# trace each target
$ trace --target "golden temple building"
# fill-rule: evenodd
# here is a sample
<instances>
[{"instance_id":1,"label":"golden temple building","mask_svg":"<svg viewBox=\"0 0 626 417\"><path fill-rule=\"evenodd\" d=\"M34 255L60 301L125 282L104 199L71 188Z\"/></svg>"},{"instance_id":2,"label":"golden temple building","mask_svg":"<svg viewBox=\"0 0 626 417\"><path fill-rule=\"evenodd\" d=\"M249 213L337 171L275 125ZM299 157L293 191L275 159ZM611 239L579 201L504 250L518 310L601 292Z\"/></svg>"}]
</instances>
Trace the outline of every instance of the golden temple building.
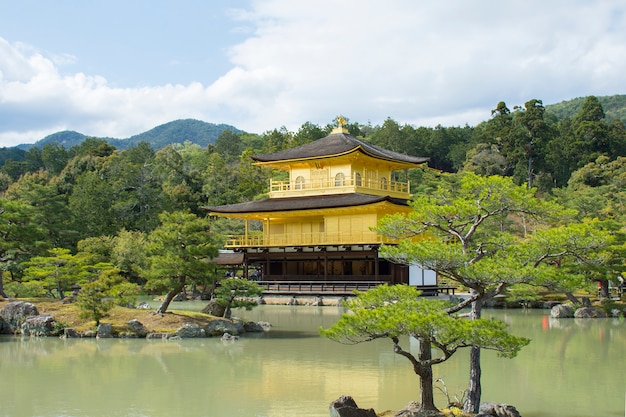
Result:
<instances>
[{"instance_id":1,"label":"golden temple building","mask_svg":"<svg viewBox=\"0 0 626 417\"><path fill-rule=\"evenodd\" d=\"M245 276L250 269L260 271L260 279L265 282L336 283L361 283L367 287L385 283L409 283L409 267L391 262L378 256L380 243L394 243L384 241L383 237L372 230L383 216L393 213L408 213L413 209L407 204L410 197L410 183L396 181L398 171L424 166L430 158L410 156L380 148L353 136L341 125L345 120L338 117L339 125L328 136L307 144L278 152L253 156L256 165L289 173L287 181L270 180L269 199L207 208L211 215L244 220L246 226L244 235L229 237L225 247L240 255ZM262 231L251 231L249 226L252 221L262 222Z\"/></svg>"}]
</instances>

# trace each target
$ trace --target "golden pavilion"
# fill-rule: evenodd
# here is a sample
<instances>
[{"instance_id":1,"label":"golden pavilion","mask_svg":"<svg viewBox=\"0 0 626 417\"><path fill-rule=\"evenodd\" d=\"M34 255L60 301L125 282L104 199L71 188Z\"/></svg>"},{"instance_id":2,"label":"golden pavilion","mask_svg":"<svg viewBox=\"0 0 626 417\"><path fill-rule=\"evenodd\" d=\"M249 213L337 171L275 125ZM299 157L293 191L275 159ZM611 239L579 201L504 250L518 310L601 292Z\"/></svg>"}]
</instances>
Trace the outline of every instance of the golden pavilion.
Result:
<instances>
[{"instance_id":1,"label":"golden pavilion","mask_svg":"<svg viewBox=\"0 0 626 417\"><path fill-rule=\"evenodd\" d=\"M372 229L382 217L391 213L409 213L410 183L397 181L399 171L424 166L430 158L410 156L381 148L352 136L343 125L345 119L338 117L339 126L326 137L304 145L273 153L251 156L257 166L289 172L287 181L270 180L269 199L207 208L212 215L245 220L245 233L240 236L230 236L225 247L240 255L245 276L251 269L259 272L261 281L312 285L322 283L341 285L346 283L363 284L366 288L383 283L409 283L409 267L379 257L378 248L385 240ZM262 223L262 231L251 231L249 225L253 220Z\"/></svg>"}]
</instances>

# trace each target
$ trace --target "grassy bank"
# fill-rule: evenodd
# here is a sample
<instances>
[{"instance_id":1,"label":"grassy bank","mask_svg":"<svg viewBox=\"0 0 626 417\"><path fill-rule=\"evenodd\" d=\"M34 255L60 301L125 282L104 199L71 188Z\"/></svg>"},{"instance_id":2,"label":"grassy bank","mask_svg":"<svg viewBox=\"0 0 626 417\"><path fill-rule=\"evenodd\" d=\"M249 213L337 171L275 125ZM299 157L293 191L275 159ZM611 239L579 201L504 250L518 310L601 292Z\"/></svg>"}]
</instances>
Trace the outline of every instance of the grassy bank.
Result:
<instances>
[{"instance_id":1,"label":"grassy bank","mask_svg":"<svg viewBox=\"0 0 626 417\"><path fill-rule=\"evenodd\" d=\"M214 320L214 316L198 312L177 311L155 314L153 309L144 309L128 308L116 306L109 312L109 316L101 320L102 323L110 323L113 327L114 333L123 333L129 330L127 322L133 319L140 321L150 332L159 333L165 333L174 332L185 323L196 323L203 326ZM65 327L71 327L80 332L97 329L94 320L80 318L78 306L72 303L65 304L59 300L49 299L21 299L11 301L24 301L32 303L37 307L39 314L54 316L56 322ZM0 300L0 310L10 301L6 300Z\"/></svg>"}]
</instances>

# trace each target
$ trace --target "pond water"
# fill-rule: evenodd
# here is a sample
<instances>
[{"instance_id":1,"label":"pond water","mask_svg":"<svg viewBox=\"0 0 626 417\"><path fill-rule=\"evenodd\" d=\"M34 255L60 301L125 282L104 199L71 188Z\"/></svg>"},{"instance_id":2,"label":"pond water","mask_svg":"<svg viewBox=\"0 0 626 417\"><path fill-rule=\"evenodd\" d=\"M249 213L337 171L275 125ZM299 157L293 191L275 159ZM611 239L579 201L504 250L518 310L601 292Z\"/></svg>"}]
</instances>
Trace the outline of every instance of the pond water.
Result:
<instances>
[{"instance_id":1,"label":"pond water","mask_svg":"<svg viewBox=\"0 0 626 417\"><path fill-rule=\"evenodd\" d=\"M222 342L219 338L189 339L176 341L113 339L0 338L0 416L21 417L102 417L130 416L137 417L201 417L327 417L329 403L343 394L351 395L360 407L381 411L401 408L418 397L418 382L407 360L393 353L391 341L383 340L349 346L319 338L317 328L331 326L343 311L339 307L261 306L251 311L236 311L236 315L254 321L263 320L273 324L272 331L259 335L248 335L235 342ZM626 397L626 325L624 320L610 319L549 319L549 311L487 310L484 316L504 319L516 334L531 338L532 342L514 359L499 358L490 352L483 352L483 400L514 404L524 417L542 416L559 417L623 416ZM468 351L463 349L445 363L434 368L435 377L443 380L451 399L461 394L467 383ZM436 391L436 404L443 408L448 399L440 389ZM416 349L412 340L403 340L404 348ZM188 309L193 305L188 302L171 307Z\"/></svg>"}]
</instances>

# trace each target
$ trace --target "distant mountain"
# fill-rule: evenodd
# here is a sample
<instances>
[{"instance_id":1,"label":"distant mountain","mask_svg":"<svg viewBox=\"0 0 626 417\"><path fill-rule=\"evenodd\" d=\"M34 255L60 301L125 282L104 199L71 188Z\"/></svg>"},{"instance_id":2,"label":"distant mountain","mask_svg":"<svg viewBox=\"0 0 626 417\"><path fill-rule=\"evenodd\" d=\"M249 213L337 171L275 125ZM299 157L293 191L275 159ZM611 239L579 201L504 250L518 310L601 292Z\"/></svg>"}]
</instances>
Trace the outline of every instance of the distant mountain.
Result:
<instances>
[{"instance_id":1,"label":"distant mountain","mask_svg":"<svg viewBox=\"0 0 626 417\"><path fill-rule=\"evenodd\" d=\"M134 146L141 142L147 142L155 149L160 149L172 143L181 143L190 142L205 147L209 144L213 144L223 131L229 130L236 134L244 133L245 132L228 124L214 124L192 119L185 119L171 122L158 126L146 132L131 137L127 139L109 143L120 149L125 149L129 147Z\"/></svg>"},{"instance_id":2,"label":"distant mountain","mask_svg":"<svg viewBox=\"0 0 626 417\"><path fill-rule=\"evenodd\" d=\"M37 147L40 148L48 144L55 143L55 142L63 146L68 149L72 147L81 143L87 136L77 132L73 131L62 131L47 136L44 138L33 144L25 144L16 146L17 149L27 150L33 147Z\"/></svg>"},{"instance_id":3,"label":"distant mountain","mask_svg":"<svg viewBox=\"0 0 626 417\"><path fill-rule=\"evenodd\" d=\"M605 118L609 124L612 120L617 119L621 120L626 125L626 95L614 95L612 96L596 96L602 106L605 113ZM581 97L570 100L564 101L554 104L545 106L547 112L555 115L559 121L567 117L573 119L580 110L586 97Z\"/></svg>"},{"instance_id":4,"label":"distant mountain","mask_svg":"<svg viewBox=\"0 0 626 417\"><path fill-rule=\"evenodd\" d=\"M230 125L209 123L193 119L182 119L163 124L143 133L125 139L109 138L102 138L118 149L125 150L143 141L149 143L154 150L160 149L170 144L190 142L205 147L215 141L223 131L230 130L237 134L245 132ZM33 147L40 148L47 144L56 142L68 149L81 143L89 136L73 131L62 131L50 135L33 144L25 144L10 148L0 148L0 167L7 160L19 161L24 159L27 150ZM626 125L626 95L614 95L612 96L596 96L602 105L608 122L618 118ZM555 104L545 105L546 112L555 116L559 121L566 117L574 118L581 108L585 97L582 97L560 102Z\"/></svg>"},{"instance_id":5,"label":"distant mountain","mask_svg":"<svg viewBox=\"0 0 626 417\"><path fill-rule=\"evenodd\" d=\"M230 130L237 134L245 132L228 124L217 124L209 123L193 119L185 119L170 122L156 127L143 133L125 139L107 138L98 138L105 140L118 149L124 150L136 145L141 142L146 142L150 144L153 149L157 150L173 143L181 143L190 142L205 147L209 144L215 143L215 141L223 131ZM27 150L34 146L40 148L45 145L56 142L68 149L83 142L88 137L92 137L73 131L62 131L50 135L33 144L23 145L16 146L20 149Z\"/></svg>"}]
</instances>

